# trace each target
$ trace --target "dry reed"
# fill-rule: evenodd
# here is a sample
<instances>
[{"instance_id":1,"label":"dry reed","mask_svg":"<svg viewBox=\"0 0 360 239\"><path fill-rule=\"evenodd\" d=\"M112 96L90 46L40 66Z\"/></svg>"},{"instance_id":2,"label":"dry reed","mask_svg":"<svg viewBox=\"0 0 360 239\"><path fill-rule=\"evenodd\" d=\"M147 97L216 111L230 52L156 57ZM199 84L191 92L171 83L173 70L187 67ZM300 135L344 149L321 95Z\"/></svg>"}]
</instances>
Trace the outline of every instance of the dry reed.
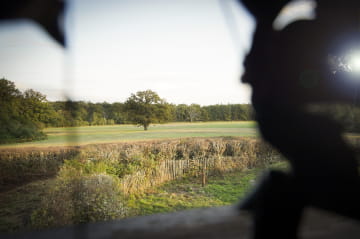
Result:
<instances>
[{"instance_id":1,"label":"dry reed","mask_svg":"<svg viewBox=\"0 0 360 239\"><path fill-rule=\"evenodd\" d=\"M0 185L23 182L42 177L54 176L65 159L72 159L84 165L89 169L89 163L95 164L100 163L104 165L104 172L120 177L122 191L126 194L138 193L156 185L185 176L203 177L204 181L208 175L221 174L232 171L257 167L278 159L278 153L271 147L257 139L238 137L218 137L214 138L196 138L149 141L130 143L104 144L90 145L79 148L67 148L52 150L5 151L0 153Z\"/></svg>"}]
</instances>

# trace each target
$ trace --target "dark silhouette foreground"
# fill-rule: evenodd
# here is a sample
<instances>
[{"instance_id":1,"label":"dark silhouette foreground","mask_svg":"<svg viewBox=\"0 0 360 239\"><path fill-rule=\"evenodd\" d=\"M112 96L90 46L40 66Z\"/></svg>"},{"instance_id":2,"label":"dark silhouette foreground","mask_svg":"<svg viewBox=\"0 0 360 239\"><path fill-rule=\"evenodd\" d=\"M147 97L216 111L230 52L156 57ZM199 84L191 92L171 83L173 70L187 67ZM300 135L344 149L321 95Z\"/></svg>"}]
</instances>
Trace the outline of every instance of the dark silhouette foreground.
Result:
<instances>
[{"instance_id":1,"label":"dark silhouette foreground","mask_svg":"<svg viewBox=\"0 0 360 239\"><path fill-rule=\"evenodd\" d=\"M316 20L297 21L290 24L280 31L275 31L272 26L274 20L281 10L289 1L264 1L245 0L241 1L256 18L257 26L254 35L252 48L245 60L245 73L242 81L250 84L253 91L252 100L262 136L282 153L291 164L291 174L276 171L268 172L255 191L239 207L254 211L254 238L297 238L297 231L304 207L313 206L331 211L351 218L360 219L360 187L357 162L355 153L345 142L342 136L343 130L337 122L329 118L309 112L307 108L311 103L354 103L359 83L352 78L360 77L349 72L333 71L329 65L329 56L340 56L348 49L354 49L360 46L359 23L360 1L333 1L317 0Z\"/></svg>"},{"instance_id":2,"label":"dark silhouette foreground","mask_svg":"<svg viewBox=\"0 0 360 239\"><path fill-rule=\"evenodd\" d=\"M3 0L0 4L0 20L10 20L27 19L32 20L37 23L49 33L53 39L55 39L60 45L65 46L65 38L60 26L60 19L64 11L65 5L65 0Z\"/></svg>"}]
</instances>

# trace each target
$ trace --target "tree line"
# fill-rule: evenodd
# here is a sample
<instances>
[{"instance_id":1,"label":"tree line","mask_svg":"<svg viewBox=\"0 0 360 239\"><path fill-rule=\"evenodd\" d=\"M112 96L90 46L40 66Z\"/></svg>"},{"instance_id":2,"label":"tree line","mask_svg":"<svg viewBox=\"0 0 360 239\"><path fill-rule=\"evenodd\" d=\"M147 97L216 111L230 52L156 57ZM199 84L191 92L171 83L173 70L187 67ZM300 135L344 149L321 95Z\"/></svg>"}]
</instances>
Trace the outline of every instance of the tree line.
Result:
<instances>
[{"instance_id":1,"label":"tree line","mask_svg":"<svg viewBox=\"0 0 360 239\"><path fill-rule=\"evenodd\" d=\"M96 103L81 101L61 101L49 102L45 95L32 89L29 89L23 92L16 88L14 83L4 78L0 79L0 143L18 142L36 140L46 138L46 134L42 133L42 129L46 127L66 127L123 124L137 124L144 127L145 131L151 123L180 122L215 121L249 120L253 120L252 106L248 104L235 104L203 106L196 104L189 105L183 104L178 105L167 103L165 99L161 99L156 93L150 90L138 92L132 95L124 102L106 103L108 102Z\"/></svg>"},{"instance_id":2,"label":"tree line","mask_svg":"<svg viewBox=\"0 0 360 239\"><path fill-rule=\"evenodd\" d=\"M195 104L188 105L184 104L175 105L159 100L145 106L136 101L136 94L142 94L147 91L141 91L128 98L126 102L122 102L109 103L105 102L101 103L96 103L80 101L65 101L47 102L52 109L53 115L49 117L53 120L47 122L46 127L60 127L83 126L102 125L125 124L130 124L134 123L134 118L139 118L148 115L148 123L177 122L190 122L213 121L243 121L254 120L252 108L250 104L235 104L202 106ZM140 122L147 124L145 119L138 119L140 125L144 125ZM162 111L158 106L162 106Z\"/></svg>"},{"instance_id":3,"label":"tree line","mask_svg":"<svg viewBox=\"0 0 360 239\"><path fill-rule=\"evenodd\" d=\"M22 92L16 88L14 83L3 78L0 81L0 143L19 142L43 139L47 137L41 130L46 127L67 127L122 124L136 124L143 127L146 131L150 124L169 122L188 122L211 121L243 121L254 120L254 114L251 104L223 104L204 106L197 104L170 104L164 99L160 98L156 92L150 90L142 91L133 94L124 102L106 103L108 102L96 103L80 101L61 101L49 102L44 94L31 89ZM360 108L349 105L320 105L313 106L310 110L318 114L325 114L341 122L346 131L351 132L360 132Z\"/></svg>"}]
</instances>

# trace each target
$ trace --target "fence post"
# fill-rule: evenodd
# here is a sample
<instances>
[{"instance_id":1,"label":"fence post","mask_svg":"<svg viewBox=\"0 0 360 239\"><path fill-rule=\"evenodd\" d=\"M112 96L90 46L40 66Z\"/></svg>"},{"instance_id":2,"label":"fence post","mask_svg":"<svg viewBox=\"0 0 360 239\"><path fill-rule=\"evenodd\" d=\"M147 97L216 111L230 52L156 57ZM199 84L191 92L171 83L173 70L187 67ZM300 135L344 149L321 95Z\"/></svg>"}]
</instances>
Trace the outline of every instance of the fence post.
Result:
<instances>
[{"instance_id":1,"label":"fence post","mask_svg":"<svg viewBox=\"0 0 360 239\"><path fill-rule=\"evenodd\" d=\"M206 178L207 180L206 175L207 177L206 172L206 168L207 170L206 163L206 158L204 157L202 161L203 161L202 174L202 186L203 188L206 184Z\"/></svg>"}]
</instances>

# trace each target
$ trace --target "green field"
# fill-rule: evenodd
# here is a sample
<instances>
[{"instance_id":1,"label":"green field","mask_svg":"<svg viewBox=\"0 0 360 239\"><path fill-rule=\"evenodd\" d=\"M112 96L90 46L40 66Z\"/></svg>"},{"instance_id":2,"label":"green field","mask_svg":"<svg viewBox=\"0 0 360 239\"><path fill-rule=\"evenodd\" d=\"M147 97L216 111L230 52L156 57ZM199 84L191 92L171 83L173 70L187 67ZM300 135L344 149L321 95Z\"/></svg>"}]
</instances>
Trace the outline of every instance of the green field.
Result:
<instances>
[{"instance_id":1,"label":"green field","mask_svg":"<svg viewBox=\"0 0 360 239\"><path fill-rule=\"evenodd\" d=\"M231 136L237 136L256 137L258 134L255 122L243 121L239 121L235 122L224 122L178 123L159 124L151 125L148 131L144 131L143 128L132 125L95 126L91 126L64 128L48 128L43 131L48 135L48 139L40 141L36 141L18 144L1 145L0 148L17 147L38 147L61 146L67 146L82 145L98 143L110 143L130 141L137 141L157 139L188 138L186 137L208 137Z\"/></svg>"}]
</instances>

